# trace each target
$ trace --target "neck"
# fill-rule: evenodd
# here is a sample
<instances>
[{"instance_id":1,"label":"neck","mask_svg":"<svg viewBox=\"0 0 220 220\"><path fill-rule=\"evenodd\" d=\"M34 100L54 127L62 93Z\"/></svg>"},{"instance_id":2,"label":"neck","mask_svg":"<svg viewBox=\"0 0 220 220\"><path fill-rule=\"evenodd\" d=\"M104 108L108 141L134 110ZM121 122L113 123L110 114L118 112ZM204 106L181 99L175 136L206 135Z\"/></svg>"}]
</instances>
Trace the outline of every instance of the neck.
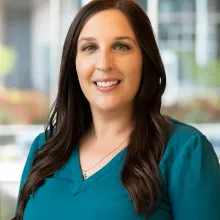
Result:
<instances>
[{"instance_id":1,"label":"neck","mask_svg":"<svg viewBox=\"0 0 220 220\"><path fill-rule=\"evenodd\" d=\"M130 134L133 127L132 112L132 108L125 107L127 108L122 108L118 111L110 112L105 112L105 113L91 109L92 113L93 121L91 128L91 133L93 137L97 140L104 139L108 139L114 137L123 136L127 136Z\"/></svg>"}]
</instances>

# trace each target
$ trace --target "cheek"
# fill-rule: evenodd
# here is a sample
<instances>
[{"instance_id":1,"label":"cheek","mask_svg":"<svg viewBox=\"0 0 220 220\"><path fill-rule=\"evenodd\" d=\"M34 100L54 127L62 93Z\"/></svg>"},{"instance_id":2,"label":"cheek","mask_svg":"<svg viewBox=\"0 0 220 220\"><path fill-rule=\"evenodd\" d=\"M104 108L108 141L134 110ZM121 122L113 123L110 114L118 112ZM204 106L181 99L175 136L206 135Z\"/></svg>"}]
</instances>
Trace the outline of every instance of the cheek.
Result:
<instances>
[{"instance_id":1,"label":"cheek","mask_svg":"<svg viewBox=\"0 0 220 220\"><path fill-rule=\"evenodd\" d=\"M85 62L85 59L82 57L77 57L76 60L76 69L78 77L80 82L86 80L87 80L91 77L92 73L92 69L91 65L92 66L90 62L88 61Z\"/></svg>"},{"instance_id":2,"label":"cheek","mask_svg":"<svg viewBox=\"0 0 220 220\"><path fill-rule=\"evenodd\" d=\"M124 66L125 73L127 73L127 76L124 77L128 79L130 84L134 84L133 85L135 88L139 86L142 74L142 57L136 56L135 55L134 59L131 60L127 62Z\"/></svg>"}]
</instances>

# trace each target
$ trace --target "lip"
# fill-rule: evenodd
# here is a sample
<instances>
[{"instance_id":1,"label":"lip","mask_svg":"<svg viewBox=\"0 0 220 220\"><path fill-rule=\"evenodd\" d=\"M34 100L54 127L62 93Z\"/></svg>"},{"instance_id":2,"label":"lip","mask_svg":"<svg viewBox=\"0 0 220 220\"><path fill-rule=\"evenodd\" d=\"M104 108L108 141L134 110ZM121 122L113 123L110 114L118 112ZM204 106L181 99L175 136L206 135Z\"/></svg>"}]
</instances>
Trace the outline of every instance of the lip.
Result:
<instances>
[{"instance_id":1,"label":"lip","mask_svg":"<svg viewBox=\"0 0 220 220\"><path fill-rule=\"evenodd\" d=\"M114 78L108 78L104 79L98 79L92 82L102 82L115 81L121 81L121 80Z\"/></svg>"},{"instance_id":2,"label":"lip","mask_svg":"<svg viewBox=\"0 0 220 220\"><path fill-rule=\"evenodd\" d=\"M105 82L112 81L116 81L116 80L120 82L111 86L105 87L104 86L102 87L103 86L98 86L95 82L93 83L97 90L101 92L109 92L117 88L121 82L121 81L116 79L112 79L112 77L109 81L109 77L107 81L105 78L105 81L96 81L99 82Z\"/></svg>"},{"instance_id":3,"label":"lip","mask_svg":"<svg viewBox=\"0 0 220 220\"><path fill-rule=\"evenodd\" d=\"M107 87L103 87L99 86L94 83L94 85L98 91L103 92L109 92L115 89L116 89L116 88L120 83Z\"/></svg>"}]
</instances>

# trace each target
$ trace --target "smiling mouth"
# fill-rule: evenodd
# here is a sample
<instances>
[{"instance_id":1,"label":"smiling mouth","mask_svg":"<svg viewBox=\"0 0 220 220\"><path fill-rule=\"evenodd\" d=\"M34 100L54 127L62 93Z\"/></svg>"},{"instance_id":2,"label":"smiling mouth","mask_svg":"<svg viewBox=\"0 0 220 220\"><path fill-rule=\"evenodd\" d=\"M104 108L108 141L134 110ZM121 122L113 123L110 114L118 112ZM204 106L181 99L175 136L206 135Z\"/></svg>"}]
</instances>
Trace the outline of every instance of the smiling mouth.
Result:
<instances>
[{"instance_id":1,"label":"smiling mouth","mask_svg":"<svg viewBox=\"0 0 220 220\"><path fill-rule=\"evenodd\" d=\"M101 82L94 82L95 85L101 87L110 87L116 85L117 85L122 81L118 80L114 80L116 81Z\"/></svg>"}]
</instances>

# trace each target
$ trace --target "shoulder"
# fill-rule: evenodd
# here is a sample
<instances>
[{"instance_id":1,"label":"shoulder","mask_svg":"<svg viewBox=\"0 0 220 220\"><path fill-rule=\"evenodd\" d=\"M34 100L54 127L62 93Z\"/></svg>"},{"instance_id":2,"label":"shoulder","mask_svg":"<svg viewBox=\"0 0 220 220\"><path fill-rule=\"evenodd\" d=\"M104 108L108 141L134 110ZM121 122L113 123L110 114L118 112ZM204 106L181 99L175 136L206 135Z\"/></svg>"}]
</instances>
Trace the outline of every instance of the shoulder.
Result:
<instances>
[{"instance_id":1,"label":"shoulder","mask_svg":"<svg viewBox=\"0 0 220 220\"><path fill-rule=\"evenodd\" d=\"M34 139L31 146L30 147L30 151L35 151L40 148L40 147L46 143L46 136L45 132L41 132L43 133L39 133Z\"/></svg>"},{"instance_id":2,"label":"shoulder","mask_svg":"<svg viewBox=\"0 0 220 220\"><path fill-rule=\"evenodd\" d=\"M40 149L47 141L46 135L47 136L45 131L43 132L38 134L33 141L31 148L33 147L35 150Z\"/></svg>"},{"instance_id":3,"label":"shoulder","mask_svg":"<svg viewBox=\"0 0 220 220\"><path fill-rule=\"evenodd\" d=\"M201 131L194 127L186 123L179 121L175 119L171 118L172 126L173 124L173 129L166 146L166 149L162 161L165 162L169 159L169 164L173 164L175 160L180 157L188 157L189 155L193 155L195 152L200 151L205 151L209 154L215 154L214 150L212 145L207 138Z\"/></svg>"},{"instance_id":4,"label":"shoulder","mask_svg":"<svg viewBox=\"0 0 220 220\"><path fill-rule=\"evenodd\" d=\"M197 133L200 133L202 135L201 131L200 131L196 128L186 123L179 121L175 119L171 118L171 121L173 126L173 130L171 135L169 139L169 142L182 143L183 143L189 139L194 135Z\"/></svg>"},{"instance_id":5,"label":"shoulder","mask_svg":"<svg viewBox=\"0 0 220 220\"><path fill-rule=\"evenodd\" d=\"M46 134L47 133L43 132L41 133L37 136L38 138L38 143L37 147L38 149L42 147L46 142Z\"/></svg>"},{"instance_id":6,"label":"shoulder","mask_svg":"<svg viewBox=\"0 0 220 220\"><path fill-rule=\"evenodd\" d=\"M28 154L27 161L30 165L31 164L35 154L37 150L41 148L46 142L46 133L44 132L40 133L39 133L34 139L30 147L29 153Z\"/></svg>"},{"instance_id":7,"label":"shoulder","mask_svg":"<svg viewBox=\"0 0 220 220\"><path fill-rule=\"evenodd\" d=\"M218 208L220 204L220 187L219 189L220 181L220 167L218 159L213 147L204 134L194 127L176 120L172 120L174 125L174 130L168 142L166 150L160 164L160 167L163 175L164 185L169 197L173 212L174 219L179 219L183 220L188 219L220 219L220 212Z\"/></svg>"},{"instance_id":8,"label":"shoulder","mask_svg":"<svg viewBox=\"0 0 220 220\"><path fill-rule=\"evenodd\" d=\"M202 138L202 139L206 138L204 134L199 130L193 126L183 122L177 120L172 118L171 121L173 125L173 129L167 144L168 151L170 147L171 148L174 148L174 150L178 151L182 150L184 144L185 145L190 139L197 138Z\"/></svg>"},{"instance_id":9,"label":"shoulder","mask_svg":"<svg viewBox=\"0 0 220 220\"><path fill-rule=\"evenodd\" d=\"M35 155L36 151L42 146L43 146L46 141L46 136L45 132L38 134L34 139L30 147L30 148L24 167L22 173L20 184L19 191L20 191L24 184L31 169Z\"/></svg>"}]
</instances>

